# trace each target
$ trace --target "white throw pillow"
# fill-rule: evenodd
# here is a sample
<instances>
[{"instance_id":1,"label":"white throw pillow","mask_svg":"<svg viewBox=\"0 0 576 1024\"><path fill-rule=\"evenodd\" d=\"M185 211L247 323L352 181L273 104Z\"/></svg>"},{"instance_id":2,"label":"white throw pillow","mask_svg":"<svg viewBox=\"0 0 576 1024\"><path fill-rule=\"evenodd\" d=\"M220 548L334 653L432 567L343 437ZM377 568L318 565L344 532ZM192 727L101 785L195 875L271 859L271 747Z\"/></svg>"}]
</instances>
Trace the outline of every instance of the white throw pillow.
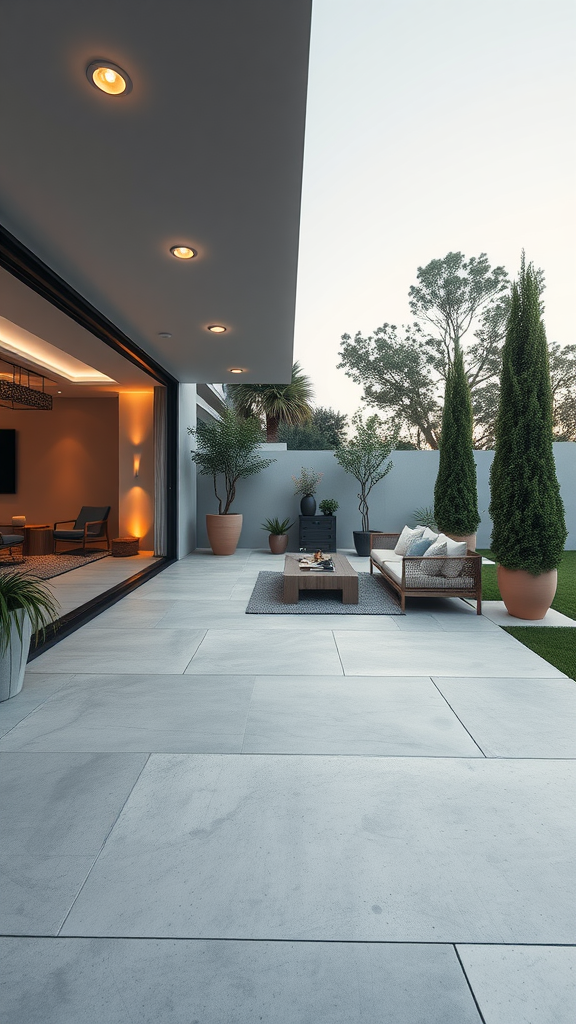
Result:
<instances>
[{"instance_id":1,"label":"white throw pillow","mask_svg":"<svg viewBox=\"0 0 576 1024\"><path fill-rule=\"evenodd\" d=\"M420 526L412 529L407 526L405 526L402 531L393 552L399 555L405 555L409 541L422 538L426 528Z\"/></svg>"},{"instance_id":2,"label":"white throw pillow","mask_svg":"<svg viewBox=\"0 0 576 1024\"><path fill-rule=\"evenodd\" d=\"M424 527L423 539L429 539L433 541L437 539L439 535L438 533L427 527Z\"/></svg>"},{"instance_id":3,"label":"white throw pillow","mask_svg":"<svg viewBox=\"0 0 576 1024\"><path fill-rule=\"evenodd\" d=\"M445 562L439 558L448 554L447 543L447 538L441 533L434 543L428 549L424 554L420 569L423 574L429 576L438 576L442 575ZM433 558L435 561L427 561Z\"/></svg>"},{"instance_id":4,"label":"white throw pillow","mask_svg":"<svg viewBox=\"0 0 576 1024\"><path fill-rule=\"evenodd\" d=\"M467 551L467 542L456 542L450 538L446 538L447 550L448 556L456 556L460 557L466 555ZM442 571L442 575L448 578L455 578L461 574L464 563L460 562L445 561Z\"/></svg>"}]
</instances>

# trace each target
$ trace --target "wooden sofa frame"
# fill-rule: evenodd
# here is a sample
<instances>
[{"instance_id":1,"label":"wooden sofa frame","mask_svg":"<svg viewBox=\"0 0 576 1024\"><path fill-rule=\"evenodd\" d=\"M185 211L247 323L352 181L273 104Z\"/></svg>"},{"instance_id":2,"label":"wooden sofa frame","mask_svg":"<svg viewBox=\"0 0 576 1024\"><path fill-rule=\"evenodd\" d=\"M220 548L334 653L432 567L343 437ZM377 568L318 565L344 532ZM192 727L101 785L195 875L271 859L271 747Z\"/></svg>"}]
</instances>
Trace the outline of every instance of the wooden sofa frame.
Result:
<instances>
[{"instance_id":1,"label":"wooden sofa frame","mask_svg":"<svg viewBox=\"0 0 576 1024\"><path fill-rule=\"evenodd\" d=\"M473 588L451 587L447 586L439 587L434 585L435 577L429 577L431 585L411 585L411 577L422 576L420 570L423 557L403 556L401 564L401 582L388 574L386 570L370 557L370 573L373 574L374 566L380 571L386 581L400 596L401 610L405 611L405 597L457 597L463 599L475 599L477 615L481 615L482 595L481 555L469 549L464 556L438 556L443 562L448 561L466 564L465 576L472 579L474 583ZM400 534L370 533L370 551L381 549L388 550L393 549L398 541ZM426 559L427 563L435 559Z\"/></svg>"}]
</instances>

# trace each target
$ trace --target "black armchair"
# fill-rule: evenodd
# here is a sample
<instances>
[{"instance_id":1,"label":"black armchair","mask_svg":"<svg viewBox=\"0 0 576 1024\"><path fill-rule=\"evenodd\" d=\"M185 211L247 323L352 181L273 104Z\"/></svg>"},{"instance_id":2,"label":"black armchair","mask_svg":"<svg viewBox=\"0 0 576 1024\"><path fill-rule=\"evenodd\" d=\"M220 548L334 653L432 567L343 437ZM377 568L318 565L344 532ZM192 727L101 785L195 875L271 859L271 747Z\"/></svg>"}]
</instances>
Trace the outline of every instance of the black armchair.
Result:
<instances>
[{"instance_id":1,"label":"black armchair","mask_svg":"<svg viewBox=\"0 0 576 1024\"><path fill-rule=\"evenodd\" d=\"M98 543L105 540L106 549L110 547L109 535L107 522L111 507L95 507L83 506L76 520L59 521L54 523L54 553L58 541L82 545L83 550L86 550L88 544ZM74 523L73 528L66 530L56 529L60 526L65 525Z\"/></svg>"}]
</instances>

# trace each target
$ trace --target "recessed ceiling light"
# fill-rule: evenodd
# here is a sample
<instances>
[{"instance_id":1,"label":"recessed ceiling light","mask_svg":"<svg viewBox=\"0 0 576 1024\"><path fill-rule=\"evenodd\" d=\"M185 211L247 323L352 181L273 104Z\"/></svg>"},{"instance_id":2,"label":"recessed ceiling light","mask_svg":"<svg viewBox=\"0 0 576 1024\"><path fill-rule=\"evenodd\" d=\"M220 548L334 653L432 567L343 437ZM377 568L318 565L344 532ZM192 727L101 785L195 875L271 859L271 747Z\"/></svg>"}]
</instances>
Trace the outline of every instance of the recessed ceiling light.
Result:
<instances>
[{"instance_id":1,"label":"recessed ceiling light","mask_svg":"<svg viewBox=\"0 0 576 1024\"><path fill-rule=\"evenodd\" d=\"M229 372L237 374L245 372L245 370L241 368L229 368Z\"/></svg>"},{"instance_id":2,"label":"recessed ceiling light","mask_svg":"<svg viewBox=\"0 0 576 1024\"><path fill-rule=\"evenodd\" d=\"M181 245L171 247L170 251L172 255L179 259L186 260L194 258L197 254L197 251L187 246Z\"/></svg>"},{"instance_id":3,"label":"recessed ceiling light","mask_svg":"<svg viewBox=\"0 0 576 1024\"><path fill-rule=\"evenodd\" d=\"M168 332L158 332L158 337L162 338L163 339L168 339L172 338L172 334Z\"/></svg>"},{"instance_id":4,"label":"recessed ceiling light","mask_svg":"<svg viewBox=\"0 0 576 1024\"><path fill-rule=\"evenodd\" d=\"M216 324L208 325L207 329L211 332L219 334L226 332L227 328L224 326Z\"/></svg>"},{"instance_id":5,"label":"recessed ceiling light","mask_svg":"<svg viewBox=\"0 0 576 1024\"><path fill-rule=\"evenodd\" d=\"M127 73L116 64L105 59L100 59L90 63L85 71L88 79L93 86L109 95L120 95L129 93L132 89L132 83Z\"/></svg>"}]
</instances>

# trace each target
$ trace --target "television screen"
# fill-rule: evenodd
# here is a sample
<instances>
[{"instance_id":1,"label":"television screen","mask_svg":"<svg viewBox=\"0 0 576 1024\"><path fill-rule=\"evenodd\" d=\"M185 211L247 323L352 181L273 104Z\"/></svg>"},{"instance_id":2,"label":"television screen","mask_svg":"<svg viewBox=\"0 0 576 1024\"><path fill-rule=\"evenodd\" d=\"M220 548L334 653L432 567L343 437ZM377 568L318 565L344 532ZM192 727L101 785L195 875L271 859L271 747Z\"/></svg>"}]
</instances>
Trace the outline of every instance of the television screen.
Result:
<instances>
[{"instance_id":1,"label":"television screen","mask_svg":"<svg viewBox=\"0 0 576 1024\"><path fill-rule=\"evenodd\" d=\"M16 494L16 430L12 429L0 429L0 494Z\"/></svg>"}]
</instances>

